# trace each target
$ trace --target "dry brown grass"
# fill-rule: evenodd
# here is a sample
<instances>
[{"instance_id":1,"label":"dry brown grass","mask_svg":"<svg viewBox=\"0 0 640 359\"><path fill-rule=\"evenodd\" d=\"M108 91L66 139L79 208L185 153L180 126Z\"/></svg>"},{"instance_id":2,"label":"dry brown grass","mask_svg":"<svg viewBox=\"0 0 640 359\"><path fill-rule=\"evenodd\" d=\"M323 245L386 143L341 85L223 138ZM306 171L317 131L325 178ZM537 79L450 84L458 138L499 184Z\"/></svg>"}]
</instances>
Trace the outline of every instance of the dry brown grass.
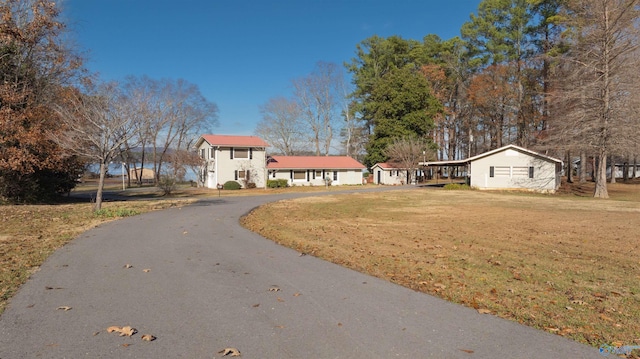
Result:
<instances>
[{"instance_id":1,"label":"dry brown grass","mask_svg":"<svg viewBox=\"0 0 640 359\"><path fill-rule=\"evenodd\" d=\"M605 343L636 344L640 343L640 251L638 247L638 226L640 215L640 186L619 184L609 186L612 200L589 199L591 184L567 187L559 196L471 191L417 190L359 194L282 201L261 207L243 219L244 225L279 243L342 265L465 305L595 346Z\"/></svg>"}]
</instances>

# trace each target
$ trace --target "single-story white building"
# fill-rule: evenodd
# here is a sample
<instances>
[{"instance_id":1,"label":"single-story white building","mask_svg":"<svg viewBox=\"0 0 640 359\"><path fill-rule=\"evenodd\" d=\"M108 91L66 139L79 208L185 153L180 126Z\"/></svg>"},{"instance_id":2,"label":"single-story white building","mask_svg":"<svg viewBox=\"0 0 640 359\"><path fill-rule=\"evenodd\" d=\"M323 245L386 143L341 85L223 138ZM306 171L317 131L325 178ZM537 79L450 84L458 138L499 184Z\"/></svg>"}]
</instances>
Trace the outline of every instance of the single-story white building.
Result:
<instances>
[{"instance_id":1,"label":"single-story white building","mask_svg":"<svg viewBox=\"0 0 640 359\"><path fill-rule=\"evenodd\" d=\"M392 164L385 162L377 163L373 165L371 169L373 176L373 184L396 185L403 185L407 183L408 170L396 167ZM411 177L415 180L415 175Z\"/></svg>"},{"instance_id":2,"label":"single-story white building","mask_svg":"<svg viewBox=\"0 0 640 359\"><path fill-rule=\"evenodd\" d=\"M319 186L328 184L335 185L361 185L363 182L363 171L366 167L353 158L346 156L270 156L266 166L269 180L284 179L288 180L289 185Z\"/></svg>"},{"instance_id":3,"label":"single-story white building","mask_svg":"<svg viewBox=\"0 0 640 359\"><path fill-rule=\"evenodd\" d=\"M473 188L493 190L528 190L542 192L554 192L560 187L563 164L561 160L514 145L509 145L463 160L426 162L426 166L458 166L465 165L469 166L470 184Z\"/></svg>"}]
</instances>

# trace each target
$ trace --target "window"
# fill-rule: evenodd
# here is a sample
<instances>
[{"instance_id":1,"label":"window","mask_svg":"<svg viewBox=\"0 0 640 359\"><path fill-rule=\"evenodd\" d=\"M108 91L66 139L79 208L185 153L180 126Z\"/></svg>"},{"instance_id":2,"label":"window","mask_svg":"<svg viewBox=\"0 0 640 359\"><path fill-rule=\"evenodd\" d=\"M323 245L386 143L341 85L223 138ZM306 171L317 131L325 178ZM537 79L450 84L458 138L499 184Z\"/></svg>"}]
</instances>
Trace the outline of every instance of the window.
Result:
<instances>
[{"instance_id":1,"label":"window","mask_svg":"<svg viewBox=\"0 0 640 359\"><path fill-rule=\"evenodd\" d=\"M211 147L209 150L209 158L214 159L215 159L215 148Z\"/></svg>"},{"instance_id":2,"label":"window","mask_svg":"<svg viewBox=\"0 0 640 359\"><path fill-rule=\"evenodd\" d=\"M497 177L510 177L511 173L511 168L508 166L495 166L494 169L494 176Z\"/></svg>"},{"instance_id":3,"label":"window","mask_svg":"<svg viewBox=\"0 0 640 359\"><path fill-rule=\"evenodd\" d=\"M337 171L333 171L333 181L337 181L338 179L338 173Z\"/></svg>"},{"instance_id":4,"label":"window","mask_svg":"<svg viewBox=\"0 0 640 359\"><path fill-rule=\"evenodd\" d=\"M531 166L529 168L529 178L534 178L534 168L535 167Z\"/></svg>"},{"instance_id":5,"label":"window","mask_svg":"<svg viewBox=\"0 0 640 359\"><path fill-rule=\"evenodd\" d=\"M248 159L250 158L249 153L250 153L249 149L245 148L235 148L233 149L232 158L243 159Z\"/></svg>"},{"instance_id":6,"label":"window","mask_svg":"<svg viewBox=\"0 0 640 359\"><path fill-rule=\"evenodd\" d=\"M494 176L495 178L495 170L494 166L490 166L489 177L493 178Z\"/></svg>"},{"instance_id":7,"label":"window","mask_svg":"<svg viewBox=\"0 0 640 359\"><path fill-rule=\"evenodd\" d=\"M293 173L293 179L296 180L305 180L306 178L306 171L304 170L294 170Z\"/></svg>"},{"instance_id":8,"label":"window","mask_svg":"<svg viewBox=\"0 0 640 359\"><path fill-rule=\"evenodd\" d=\"M512 169L512 177L528 177L529 175L529 167L522 167L514 166Z\"/></svg>"},{"instance_id":9,"label":"window","mask_svg":"<svg viewBox=\"0 0 640 359\"><path fill-rule=\"evenodd\" d=\"M249 170L236 170L235 173L235 180L247 180L251 177L250 176Z\"/></svg>"},{"instance_id":10,"label":"window","mask_svg":"<svg viewBox=\"0 0 640 359\"><path fill-rule=\"evenodd\" d=\"M324 177L322 175L322 171L318 170L316 170L314 176L314 178L318 177L322 178L320 177Z\"/></svg>"}]
</instances>

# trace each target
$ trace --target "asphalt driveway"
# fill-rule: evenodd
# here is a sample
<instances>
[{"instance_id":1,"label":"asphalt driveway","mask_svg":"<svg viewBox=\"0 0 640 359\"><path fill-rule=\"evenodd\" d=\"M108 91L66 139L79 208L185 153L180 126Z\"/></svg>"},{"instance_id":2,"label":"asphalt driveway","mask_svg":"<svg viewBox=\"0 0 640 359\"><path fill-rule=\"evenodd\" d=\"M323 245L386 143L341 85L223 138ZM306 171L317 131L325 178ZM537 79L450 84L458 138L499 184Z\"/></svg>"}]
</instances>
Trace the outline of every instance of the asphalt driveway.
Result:
<instances>
[{"instance_id":1,"label":"asphalt driveway","mask_svg":"<svg viewBox=\"0 0 640 359\"><path fill-rule=\"evenodd\" d=\"M239 226L238 218L259 204L289 196L279 196L211 198L190 206L149 213L102 225L85 233L52 255L15 296L0 319L0 358L220 358L218 351L228 347L238 348L244 358L598 358L598 350L572 341L457 305L356 272L280 246ZM109 326L132 326L139 332L130 337L106 332ZM146 333L158 338L150 343L140 339Z\"/></svg>"}]
</instances>

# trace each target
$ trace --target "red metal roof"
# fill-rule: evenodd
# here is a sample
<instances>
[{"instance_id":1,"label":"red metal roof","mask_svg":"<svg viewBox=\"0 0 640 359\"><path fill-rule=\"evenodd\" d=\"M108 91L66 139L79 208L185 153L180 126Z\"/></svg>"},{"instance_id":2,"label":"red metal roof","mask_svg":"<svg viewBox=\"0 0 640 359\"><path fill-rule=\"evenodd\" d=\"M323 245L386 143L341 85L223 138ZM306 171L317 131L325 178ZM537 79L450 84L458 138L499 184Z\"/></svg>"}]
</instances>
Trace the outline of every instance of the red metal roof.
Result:
<instances>
[{"instance_id":1,"label":"red metal roof","mask_svg":"<svg viewBox=\"0 0 640 359\"><path fill-rule=\"evenodd\" d=\"M235 146L258 147L267 147L268 145L265 141L260 138L256 136L245 136L223 135L219 135L207 134L200 137L206 141L213 146Z\"/></svg>"},{"instance_id":2,"label":"red metal roof","mask_svg":"<svg viewBox=\"0 0 640 359\"><path fill-rule=\"evenodd\" d=\"M366 167L356 160L347 156L272 156L267 165L267 169L363 169Z\"/></svg>"}]
</instances>

